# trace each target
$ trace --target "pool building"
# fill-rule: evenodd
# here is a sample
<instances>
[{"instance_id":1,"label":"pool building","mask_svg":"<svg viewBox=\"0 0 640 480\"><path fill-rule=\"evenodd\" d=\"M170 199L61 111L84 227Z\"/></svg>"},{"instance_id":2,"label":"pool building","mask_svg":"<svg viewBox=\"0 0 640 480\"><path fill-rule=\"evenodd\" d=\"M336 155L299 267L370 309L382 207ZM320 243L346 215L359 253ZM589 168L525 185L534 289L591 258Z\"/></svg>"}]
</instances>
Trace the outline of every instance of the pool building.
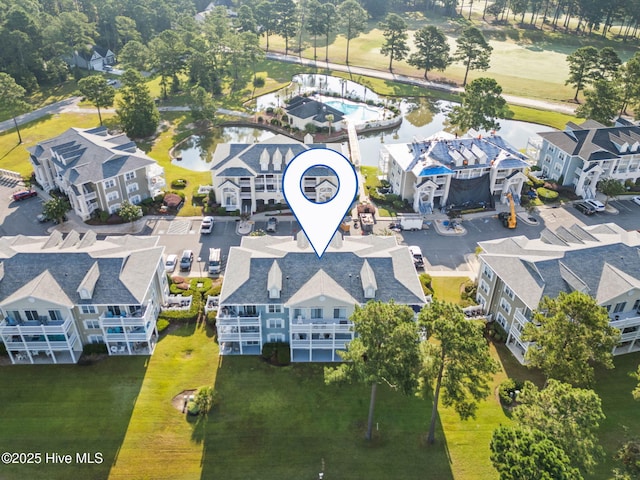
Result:
<instances>
[{"instance_id":1,"label":"pool building","mask_svg":"<svg viewBox=\"0 0 640 480\"><path fill-rule=\"evenodd\" d=\"M291 360L295 362L340 361L339 350L344 350L354 336L349 318L357 306L372 300L410 305L417 313L426 302L408 247L397 244L396 237L369 236L361 237L342 236L338 231L320 261L302 231L296 238L289 236L243 237L239 247L231 247L220 297L216 322L221 355L260 355L264 342L284 342L290 345Z\"/></svg>"}]
</instances>

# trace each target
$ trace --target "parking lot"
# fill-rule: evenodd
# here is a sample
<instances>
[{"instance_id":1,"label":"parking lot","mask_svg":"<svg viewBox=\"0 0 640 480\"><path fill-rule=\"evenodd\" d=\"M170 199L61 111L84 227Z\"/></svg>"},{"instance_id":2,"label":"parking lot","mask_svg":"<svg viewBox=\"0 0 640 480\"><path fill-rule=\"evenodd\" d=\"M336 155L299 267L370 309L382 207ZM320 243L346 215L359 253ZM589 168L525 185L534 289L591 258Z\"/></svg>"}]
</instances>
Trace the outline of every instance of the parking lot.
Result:
<instances>
[{"instance_id":1,"label":"parking lot","mask_svg":"<svg viewBox=\"0 0 640 480\"><path fill-rule=\"evenodd\" d=\"M610 204L620 213L601 212L588 216L581 213L571 205L555 208L541 206L533 216L539 220L539 225L529 225L519 220L517 228L513 230L505 229L495 215L471 220L463 219L466 235L445 236L438 234L432 226L425 230L394 233L400 244L419 246L424 254L427 271L447 273L452 272L472 274L476 268L475 251L478 242L510 236L523 235L531 239L538 238L545 227L554 230L561 226L568 226L575 223L586 225L613 222L628 230L640 230L640 207L629 199L611 200ZM199 275L201 267L204 271L210 248L220 248L222 252L222 262L224 270L230 247L240 244L241 236L237 233L238 217L217 217L212 234L200 235L200 219L177 217L171 220L159 217L148 219L146 228L140 233L158 235L160 244L165 246L165 255L174 254L179 256L184 249L193 250L195 258L201 257L201 265L195 262L190 275ZM6 236L22 234L27 235L47 235L52 223L39 223L35 217L42 212L42 199L38 196L17 202L12 200L11 194L22 188L14 183L0 182L0 214L2 218L0 225L0 234ZM291 216L282 216L279 220L275 235L295 235L301 228ZM388 228L390 220L377 220L374 233L389 233ZM255 221L254 229L266 230L266 217ZM353 228L353 222L349 235L360 236L361 230Z\"/></svg>"}]
</instances>

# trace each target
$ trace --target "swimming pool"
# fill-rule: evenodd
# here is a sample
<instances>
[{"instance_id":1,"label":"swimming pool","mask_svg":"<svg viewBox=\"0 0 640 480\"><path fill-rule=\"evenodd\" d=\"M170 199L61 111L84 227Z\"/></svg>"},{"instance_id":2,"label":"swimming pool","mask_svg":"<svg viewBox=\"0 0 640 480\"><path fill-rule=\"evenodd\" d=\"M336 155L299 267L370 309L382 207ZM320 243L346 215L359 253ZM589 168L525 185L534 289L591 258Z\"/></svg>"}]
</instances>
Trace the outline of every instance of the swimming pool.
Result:
<instances>
[{"instance_id":1,"label":"swimming pool","mask_svg":"<svg viewBox=\"0 0 640 480\"><path fill-rule=\"evenodd\" d=\"M367 121L372 121L381 119L383 115L382 109L360 104L349 103L339 100L325 100L323 103L344 113L349 120L355 120L360 122Z\"/></svg>"}]
</instances>

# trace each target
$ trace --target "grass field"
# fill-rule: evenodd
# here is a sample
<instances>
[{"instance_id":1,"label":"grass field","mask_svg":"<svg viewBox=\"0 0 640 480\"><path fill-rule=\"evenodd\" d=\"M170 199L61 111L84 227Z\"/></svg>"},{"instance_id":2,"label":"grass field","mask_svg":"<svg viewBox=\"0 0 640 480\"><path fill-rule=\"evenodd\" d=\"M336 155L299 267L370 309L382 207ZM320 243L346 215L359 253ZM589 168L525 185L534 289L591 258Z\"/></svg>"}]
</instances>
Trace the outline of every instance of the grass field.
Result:
<instances>
[{"instance_id":1,"label":"grass field","mask_svg":"<svg viewBox=\"0 0 640 480\"><path fill-rule=\"evenodd\" d=\"M428 447L424 442L431 400L405 396L380 387L376 407L374 440L368 444L363 438L370 390L364 385L325 386L322 364L299 364L277 368L266 364L256 357L220 357L211 330L188 325L171 330L160 339L153 357L111 357L87 366L6 366L0 379L0 410L3 420L0 443L5 451L73 454L77 452L102 453L105 462L95 465L16 465L0 467L2 479L122 478L185 479L215 478L236 479L258 478L265 479L315 478L322 469L328 478L388 479L391 471L394 478L477 480L498 479L490 463L488 446L493 429L510 421L494 394L481 403L476 419L461 422L451 409L441 408L436 445ZM607 417L600 434L608 458L589 479L607 478L612 466L611 457L624 438L623 425L630 433L640 431L637 404L629 394L635 381L627 374L636 368L640 357L636 354L616 358L616 370L597 373L598 390ZM190 421L171 404L174 395L205 385L214 385L220 401L204 421ZM543 384L542 376L515 363L502 344L490 350L503 367L493 380L492 393L506 375Z\"/></svg>"}]
</instances>

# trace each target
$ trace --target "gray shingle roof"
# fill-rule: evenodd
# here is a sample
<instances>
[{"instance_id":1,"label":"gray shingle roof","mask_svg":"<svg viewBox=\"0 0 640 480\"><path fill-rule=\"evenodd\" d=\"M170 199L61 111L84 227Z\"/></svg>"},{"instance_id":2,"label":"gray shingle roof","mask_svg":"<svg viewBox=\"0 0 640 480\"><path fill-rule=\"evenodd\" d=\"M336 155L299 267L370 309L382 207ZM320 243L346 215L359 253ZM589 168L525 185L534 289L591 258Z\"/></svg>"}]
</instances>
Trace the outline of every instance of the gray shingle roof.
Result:
<instances>
[{"instance_id":1,"label":"gray shingle roof","mask_svg":"<svg viewBox=\"0 0 640 480\"><path fill-rule=\"evenodd\" d=\"M394 299L397 303L414 304L423 304L425 300L408 248L397 244L395 237L345 237L342 247L329 247L320 260L309 246L301 250L292 237L243 237L241 247L231 247L220 302L230 305L237 304L254 304L287 303L298 296L301 290L306 292L314 282L309 283L321 270L332 282L326 281L326 288L338 296L337 289L342 290L341 297L352 297L359 303L366 303L360 277L366 260L371 270L365 268L369 275L371 271L377 280L376 300L388 301ZM275 261L282 272L283 286L280 299L269 299L267 287L268 275ZM304 293L317 296L319 291L317 285L315 290Z\"/></svg>"},{"instance_id":2,"label":"gray shingle roof","mask_svg":"<svg viewBox=\"0 0 640 480\"><path fill-rule=\"evenodd\" d=\"M633 288L640 288L640 235L636 232L625 232L611 224L605 224L592 227L571 227L563 230L564 244L548 245L548 250L543 250L541 240L517 243L512 240L481 242L481 246L487 253L480 256L530 308L535 308L543 296L555 297L561 292L569 292L576 289L585 291L596 298L599 303L603 303Z\"/></svg>"},{"instance_id":3,"label":"gray shingle roof","mask_svg":"<svg viewBox=\"0 0 640 480\"><path fill-rule=\"evenodd\" d=\"M146 237L137 242L135 237L109 237L105 240L87 244L78 239L72 242L50 243L46 237L13 237L11 252L0 252L0 259L5 273L0 282L0 302L4 303L21 298L32 296L67 305L80 304L140 304L156 272L158 264L162 257L163 247L156 246L158 237ZM93 294L91 300L81 300L78 291L81 284L87 286L88 280L93 286Z\"/></svg>"},{"instance_id":4,"label":"gray shingle roof","mask_svg":"<svg viewBox=\"0 0 640 480\"><path fill-rule=\"evenodd\" d=\"M335 108L313 99L298 96L293 98L286 109L287 114L302 119L308 119L323 123L328 120L325 118L331 113L334 117L333 122L337 122L342 120L344 116L343 113Z\"/></svg>"},{"instance_id":5,"label":"gray shingle roof","mask_svg":"<svg viewBox=\"0 0 640 480\"><path fill-rule=\"evenodd\" d=\"M134 148L135 144L125 135L109 136L105 127L85 130L72 128L58 136L40 143L36 146L28 149L36 161L40 162L44 159L51 159L60 170L62 175L72 184L81 185L88 182L95 183L122 173L139 169L155 163L155 161L142 152ZM59 161L51 156L52 151L64 158L65 162Z\"/></svg>"},{"instance_id":6,"label":"gray shingle roof","mask_svg":"<svg viewBox=\"0 0 640 480\"><path fill-rule=\"evenodd\" d=\"M567 125L572 129L561 132L545 132L538 134L544 139L561 150L571 155L576 155L587 161L594 161L622 157L626 155L634 155L639 152L620 152L614 143L635 142L640 141L640 126L633 125L629 126L605 127L586 122L580 126L574 125Z\"/></svg>"}]
</instances>

